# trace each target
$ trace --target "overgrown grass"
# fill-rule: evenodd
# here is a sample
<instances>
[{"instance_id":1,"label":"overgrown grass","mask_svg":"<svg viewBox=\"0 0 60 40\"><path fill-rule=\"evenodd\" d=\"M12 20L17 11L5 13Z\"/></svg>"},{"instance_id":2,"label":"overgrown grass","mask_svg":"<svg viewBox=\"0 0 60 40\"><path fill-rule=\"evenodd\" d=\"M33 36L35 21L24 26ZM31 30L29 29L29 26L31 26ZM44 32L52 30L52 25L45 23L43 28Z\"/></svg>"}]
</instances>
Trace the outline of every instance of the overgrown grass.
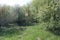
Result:
<instances>
[{"instance_id":1,"label":"overgrown grass","mask_svg":"<svg viewBox=\"0 0 60 40\"><path fill-rule=\"evenodd\" d=\"M17 30L18 32L17 33L10 36L6 36L5 34L5 36L1 36L0 40L37 40L38 38L42 40L60 40L60 36L58 36L49 31L46 30L47 25L44 23L41 24L39 25L40 24L33 26L26 27L28 28L22 32L24 33L20 34L19 30Z\"/></svg>"}]
</instances>

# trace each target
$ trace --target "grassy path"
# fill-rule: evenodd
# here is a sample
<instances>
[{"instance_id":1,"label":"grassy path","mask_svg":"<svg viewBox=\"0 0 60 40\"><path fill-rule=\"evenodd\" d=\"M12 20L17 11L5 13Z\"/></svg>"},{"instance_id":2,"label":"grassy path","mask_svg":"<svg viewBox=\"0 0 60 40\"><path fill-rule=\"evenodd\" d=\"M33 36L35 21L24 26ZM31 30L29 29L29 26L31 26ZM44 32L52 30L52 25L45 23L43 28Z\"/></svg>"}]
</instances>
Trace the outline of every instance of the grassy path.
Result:
<instances>
[{"instance_id":1,"label":"grassy path","mask_svg":"<svg viewBox=\"0 0 60 40\"><path fill-rule=\"evenodd\" d=\"M20 34L18 35L16 34L10 37L8 36L4 36L3 35L2 40L39 40L37 39L44 40L60 40L60 36L57 36L50 32L45 30L47 28L45 27L46 25L41 24L39 25L31 26L27 27L27 28L23 33L21 36Z\"/></svg>"}]
</instances>

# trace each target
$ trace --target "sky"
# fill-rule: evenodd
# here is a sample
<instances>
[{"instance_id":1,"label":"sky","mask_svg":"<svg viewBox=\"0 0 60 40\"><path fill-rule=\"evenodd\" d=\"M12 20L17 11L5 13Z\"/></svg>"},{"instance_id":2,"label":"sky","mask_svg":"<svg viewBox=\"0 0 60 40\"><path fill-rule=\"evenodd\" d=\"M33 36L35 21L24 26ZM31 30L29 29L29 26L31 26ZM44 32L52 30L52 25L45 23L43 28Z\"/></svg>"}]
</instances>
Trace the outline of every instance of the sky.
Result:
<instances>
[{"instance_id":1,"label":"sky","mask_svg":"<svg viewBox=\"0 0 60 40\"><path fill-rule=\"evenodd\" d=\"M32 1L30 0L0 0L0 4L3 5L8 5L13 6L17 4L20 4L18 5L22 6Z\"/></svg>"}]
</instances>

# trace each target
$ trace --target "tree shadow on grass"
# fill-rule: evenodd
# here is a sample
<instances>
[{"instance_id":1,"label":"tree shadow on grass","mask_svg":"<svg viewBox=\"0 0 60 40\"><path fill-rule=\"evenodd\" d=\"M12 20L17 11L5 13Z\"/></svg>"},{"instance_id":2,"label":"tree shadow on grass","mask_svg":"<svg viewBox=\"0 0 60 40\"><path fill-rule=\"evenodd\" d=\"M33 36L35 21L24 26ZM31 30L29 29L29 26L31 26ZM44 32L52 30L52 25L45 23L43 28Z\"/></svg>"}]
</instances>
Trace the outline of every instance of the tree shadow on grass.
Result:
<instances>
[{"instance_id":1,"label":"tree shadow on grass","mask_svg":"<svg viewBox=\"0 0 60 40\"><path fill-rule=\"evenodd\" d=\"M51 27L53 28L48 28L48 31L52 32L54 35L60 36L60 27Z\"/></svg>"},{"instance_id":2,"label":"tree shadow on grass","mask_svg":"<svg viewBox=\"0 0 60 40\"><path fill-rule=\"evenodd\" d=\"M22 35L24 30L27 28L21 27L17 27L19 26L13 27L14 26L7 28L9 27L1 27L0 30L0 36L7 36L18 35Z\"/></svg>"},{"instance_id":3,"label":"tree shadow on grass","mask_svg":"<svg viewBox=\"0 0 60 40\"><path fill-rule=\"evenodd\" d=\"M28 26L32 26L33 25L34 27L35 22L34 24L30 24L26 23L28 24L24 23L19 23L15 24L9 24L8 26L8 24L0 27L0 36L7 36L18 35L22 35L24 31L25 30L26 30Z\"/></svg>"},{"instance_id":4,"label":"tree shadow on grass","mask_svg":"<svg viewBox=\"0 0 60 40\"><path fill-rule=\"evenodd\" d=\"M24 22L26 21L20 22L18 20L17 25L20 26L33 26L39 24L35 22Z\"/></svg>"}]
</instances>

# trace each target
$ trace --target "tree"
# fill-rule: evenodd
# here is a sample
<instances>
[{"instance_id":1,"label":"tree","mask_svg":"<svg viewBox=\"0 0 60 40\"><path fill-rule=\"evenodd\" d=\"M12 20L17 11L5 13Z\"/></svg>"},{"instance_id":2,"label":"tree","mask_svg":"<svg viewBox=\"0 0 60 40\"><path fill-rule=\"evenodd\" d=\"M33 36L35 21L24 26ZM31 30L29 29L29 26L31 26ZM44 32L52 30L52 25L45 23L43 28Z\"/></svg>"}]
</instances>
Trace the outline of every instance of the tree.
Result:
<instances>
[{"instance_id":1,"label":"tree","mask_svg":"<svg viewBox=\"0 0 60 40\"><path fill-rule=\"evenodd\" d=\"M17 17L16 13L15 12L13 7L7 6L5 5L1 7L0 10L0 25L8 25L8 24L13 22L16 21Z\"/></svg>"}]
</instances>

